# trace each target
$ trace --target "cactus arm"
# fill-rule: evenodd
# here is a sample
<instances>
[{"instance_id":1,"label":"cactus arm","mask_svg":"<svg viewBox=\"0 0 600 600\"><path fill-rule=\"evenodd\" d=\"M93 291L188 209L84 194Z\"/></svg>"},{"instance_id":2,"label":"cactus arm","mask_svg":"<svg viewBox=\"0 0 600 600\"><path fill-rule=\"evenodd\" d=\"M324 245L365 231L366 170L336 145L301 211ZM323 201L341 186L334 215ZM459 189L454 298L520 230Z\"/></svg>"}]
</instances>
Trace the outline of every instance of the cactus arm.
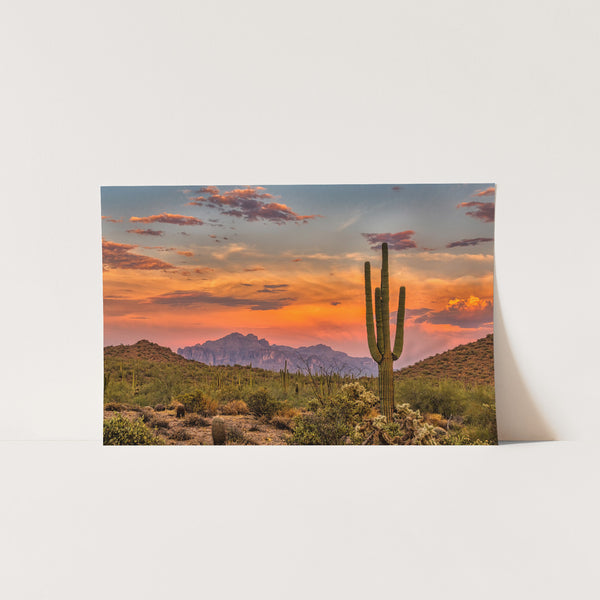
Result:
<instances>
[{"instance_id":1,"label":"cactus arm","mask_svg":"<svg viewBox=\"0 0 600 600\"><path fill-rule=\"evenodd\" d=\"M370 263L366 261L365 266L365 287L366 309L366 320L368 343L369 349L372 357L375 362L379 363L382 357L377 344L373 319L372 290L371 286Z\"/></svg>"},{"instance_id":2,"label":"cactus arm","mask_svg":"<svg viewBox=\"0 0 600 600\"><path fill-rule=\"evenodd\" d=\"M392 355L393 360L397 360L400 356L402 354L404 338L404 328L405 306L405 287L401 286L399 293L399 300L397 316L395 340Z\"/></svg>"},{"instance_id":3,"label":"cactus arm","mask_svg":"<svg viewBox=\"0 0 600 600\"><path fill-rule=\"evenodd\" d=\"M377 338L377 346L380 353L383 357L384 350L383 345L383 334L382 311L382 303L381 290L378 286L375 290L375 304L376 316Z\"/></svg>"},{"instance_id":4,"label":"cactus arm","mask_svg":"<svg viewBox=\"0 0 600 600\"><path fill-rule=\"evenodd\" d=\"M387 354L391 352L390 335L389 295L389 279L388 256L388 243L382 243L382 258L381 281L381 310L382 334L382 353Z\"/></svg>"}]
</instances>

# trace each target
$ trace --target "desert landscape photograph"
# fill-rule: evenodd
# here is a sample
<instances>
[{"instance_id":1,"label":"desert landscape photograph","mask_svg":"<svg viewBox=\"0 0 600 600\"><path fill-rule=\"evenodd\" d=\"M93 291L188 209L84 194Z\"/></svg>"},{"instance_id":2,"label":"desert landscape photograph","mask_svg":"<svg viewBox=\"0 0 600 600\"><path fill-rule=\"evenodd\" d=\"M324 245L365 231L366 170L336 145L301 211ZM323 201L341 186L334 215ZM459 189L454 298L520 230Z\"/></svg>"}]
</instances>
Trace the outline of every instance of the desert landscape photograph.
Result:
<instances>
[{"instance_id":1,"label":"desert landscape photograph","mask_svg":"<svg viewBox=\"0 0 600 600\"><path fill-rule=\"evenodd\" d=\"M419 185L242 185L102 188L102 233L104 318L104 445L488 445L497 443L494 385L493 324L493 255L495 188L494 183Z\"/></svg>"}]
</instances>

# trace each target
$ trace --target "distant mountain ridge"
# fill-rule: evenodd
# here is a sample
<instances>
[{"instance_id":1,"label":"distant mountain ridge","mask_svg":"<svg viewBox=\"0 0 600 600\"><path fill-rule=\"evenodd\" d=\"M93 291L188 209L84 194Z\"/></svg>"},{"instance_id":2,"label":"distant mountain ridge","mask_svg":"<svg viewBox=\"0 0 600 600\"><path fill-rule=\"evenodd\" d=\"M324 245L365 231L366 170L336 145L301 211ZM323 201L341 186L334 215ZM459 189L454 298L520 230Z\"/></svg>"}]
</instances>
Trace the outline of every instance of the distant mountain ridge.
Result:
<instances>
[{"instance_id":1,"label":"distant mountain ridge","mask_svg":"<svg viewBox=\"0 0 600 600\"><path fill-rule=\"evenodd\" d=\"M377 375L377 366L370 357L352 357L343 352L334 350L328 346L321 344L296 348L283 345L271 344L265 339L260 339L254 334L244 335L236 332L219 339L177 349L177 354L185 358L211 365L250 365L254 367L274 371L284 369L286 359L288 372L307 372L308 368L313 373L332 371L344 375Z\"/></svg>"}]
</instances>

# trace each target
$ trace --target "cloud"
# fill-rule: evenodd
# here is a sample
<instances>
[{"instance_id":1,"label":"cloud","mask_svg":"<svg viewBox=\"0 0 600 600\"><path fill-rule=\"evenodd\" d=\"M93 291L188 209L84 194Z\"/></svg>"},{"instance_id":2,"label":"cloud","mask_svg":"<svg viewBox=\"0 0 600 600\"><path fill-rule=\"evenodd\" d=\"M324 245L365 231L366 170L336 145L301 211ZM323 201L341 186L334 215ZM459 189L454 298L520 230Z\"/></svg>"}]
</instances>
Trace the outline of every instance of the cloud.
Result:
<instances>
[{"instance_id":1,"label":"cloud","mask_svg":"<svg viewBox=\"0 0 600 600\"><path fill-rule=\"evenodd\" d=\"M244 268L244 271L248 272L263 271L265 270L265 267L259 266L253 266L255 267L250 267Z\"/></svg>"},{"instance_id":2,"label":"cloud","mask_svg":"<svg viewBox=\"0 0 600 600\"><path fill-rule=\"evenodd\" d=\"M474 246L486 242L492 242L494 238L486 238L478 237L480 238L462 239L462 240L449 243L445 246L448 248L461 247Z\"/></svg>"},{"instance_id":3,"label":"cloud","mask_svg":"<svg viewBox=\"0 0 600 600\"><path fill-rule=\"evenodd\" d=\"M341 304L341 302L335 301L329 303L333 306L337 306Z\"/></svg>"},{"instance_id":4,"label":"cloud","mask_svg":"<svg viewBox=\"0 0 600 600\"><path fill-rule=\"evenodd\" d=\"M106 220L108 222L117 223L121 223L122 221L122 219L116 219L109 216L101 216L102 220Z\"/></svg>"},{"instance_id":5,"label":"cloud","mask_svg":"<svg viewBox=\"0 0 600 600\"><path fill-rule=\"evenodd\" d=\"M177 251L177 254L180 255L188 257L190 257L194 256L194 253L191 251Z\"/></svg>"},{"instance_id":6,"label":"cloud","mask_svg":"<svg viewBox=\"0 0 600 600\"><path fill-rule=\"evenodd\" d=\"M495 206L493 202L488 202L471 201L467 202L458 203L457 208L471 208L474 210L467 211L466 214L473 217L481 220L485 222L494 222Z\"/></svg>"},{"instance_id":7,"label":"cloud","mask_svg":"<svg viewBox=\"0 0 600 600\"><path fill-rule=\"evenodd\" d=\"M416 242L410 238L414 235L415 231L410 230L394 233L383 233L379 234L371 233L361 233L366 238L372 250L376 250L381 248L382 244L387 242L390 249L395 250L403 250L417 247Z\"/></svg>"},{"instance_id":8,"label":"cloud","mask_svg":"<svg viewBox=\"0 0 600 600\"><path fill-rule=\"evenodd\" d=\"M272 298L267 299L245 298L240 298L232 296L219 296L207 291L188 290L172 292L149 298L149 303L154 304L167 305L173 307L187 307L205 304L216 304L231 307L247 307L251 310L261 311L272 310L277 310L289 305L297 299L293 298Z\"/></svg>"},{"instance_id":9,"label":"cloud","mask_svg":"<svg viewBox=\"0 0 600 600\"><path fill-rule=\"evenodd\" d=\"M292 262L300 262L304 259L300 258L295 258L297 259L292 259Z\"/></svg>"},{"instance_id":10,"label":"cloud","mask_svg":"<svg viewBox=\"0 0 600 600\"><path fill-rule=\"evenodd\" d=\"M137 217L133 216L130 218L130 222L150 223L156 223L154 222L181 225L203 225L203 221L193 216L185 216L176 214L162 213L161 214L144 217Z\"/></svg>"},{"instance_id":11,"label":"cloud","mask_svg":"<svg viewBox=\"0 0 600 600\"><path fill-rule=\"evenodd\" d=\"M470 296L467 298L454 298L449 300L444 310L429 312L415 319L415 323L447 324L457 326L461 328L476 328L493 322L493 302L490 300L481 299L476 296Z\"/></svg>"},{"instance_id":12,"label":"cloud","mask_svg":"<svg viewBox=\"0 0 600 600\"><path fill-rule=\"evenodd\" d=\"M128 244L124 244L103 240L102 246L103 260L103 269L129 269L152 270L158 270L173 269L174 266L158 259L130 252L139 246Z\"/></svg>"},{"instance_id":13,"label":"cloud","mask_svg":"<svg viewBox=\"0 0 600 600\"><path fill-rule=\"evenodd\" d=\"M248 221L257 221L262 220L281 225L288 222L305 223L322 215L300 215L284 204L271 201L275 196L265 192L265 188L259 186L253 187L239 188L221 193L217 187L209 186L198 189L198 193L203 194L192 199L189 205L206 206L217 209L224 215L244 219Z\"/></svg>"},{"instance_id":14,"label":"cloud","mask_svg":"<svg viewBox=\"0 0 600 600\"><path fill-rule=\"evenodd\" d=\"M422 315L432 311L431 310L430 308L422 308L408 309L409 308L405 309L405 315L408 317L413 317ZM397 314L397 311L394 311L394 315Z\"/></svg>"},{"instance_id":15,"label":"cloud","mask_svg":"<svg viewBox=\"0 0 600 600\"><path fill-rule=\"evenodd\" d=\"M493 196L495 197L496 190L495 185L484 190L478 190L470 196L473 197Z\"/></svg>"},{"instance_id":16,"label":"cloud","mask_svg":"<svg viewBox=\"0 0 600 600\"><path fill-rule=\"evenodd\" d=\"M195 273L200 274L204 274L215 271L215 269L210 267L201 267L199 268L195 268L194 271Z\"/></svg>"},{"instance_id":17,"label":"cloud","mask_svg":"<svg viewBox=\"0 0 600 600\"><path fill-rule=\"evenodd\" d=\"M143 229L130 229L126 232L140 235L161 236L165 233L161 230Z\"/></svg>"},{"instance_id":18,"label":"cloud","mask_svg":"<svg viewBox=\"0 0 600 600\"><path fill-rule=\"evenodd\" d=\"M153 246L142 246L143 249L147 249L156 250L163 252L167 252L176 250L177 249L173 247Z\"/></svg>"},{"instance_id":19,"label":"cloud","mask_svg":"<svg viewBox=\"0 0 600 600\"><path fill-rule=\"evenodd\" d=\"M257 290L257 293L276 293L280 291L286 290L289 286L288 284L264 284L263 289L259 290Z\"/></svg>"}]
</instances>

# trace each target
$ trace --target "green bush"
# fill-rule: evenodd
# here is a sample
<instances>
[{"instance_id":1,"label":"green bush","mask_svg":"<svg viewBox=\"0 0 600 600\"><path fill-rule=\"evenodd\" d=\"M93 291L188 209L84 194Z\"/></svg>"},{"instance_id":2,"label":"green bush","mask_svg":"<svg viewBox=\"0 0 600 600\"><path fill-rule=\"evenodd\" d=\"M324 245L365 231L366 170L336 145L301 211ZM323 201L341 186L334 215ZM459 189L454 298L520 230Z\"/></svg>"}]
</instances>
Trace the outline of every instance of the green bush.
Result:
<instances>
[{"instance_id":1,"label":"green bush","mask_svg":"<svg viewBox=\"0 0 600 600\"><path fill-rule=\"evenodd\" d=\"M200 414L204 416L210 416L215 414L218 408L218 404L215 400L205 395L199 388L192 391L177 396L175 400L183 405L186 411Z\"/></svg>"},{"instance_id":2,"label":"green bush","mask_svg":"<svg viewBox=\"0 0 600 600\"><path fill-rule=\"evenodd\" d=\"M273 416L281 406L281 402L273 398L266 388L261 388L246 398L249 411L254 415L258 417L264 417L268 419L272 418Z\"/></svg>"},{"instance_id":3,"label":"green bush","mask_svg":"<svg viewBox=\"0 0 600 600\"><path fill-rule=\"evenodd\" d=\"M357 425L364 419L375 412L375 407L378 403L376 396L358 383L345 384L333 397L311 402L309 406L312 412L297 417L290 443L304 445L340 445L352 440Z\"/></svg>"},{"instance_id":4,"label":"green bush","mask_svg":"<svg viewBox=\"0 0 600 600\"><path fill-rule=\"evenodd\" d=\"M147 426L140 417L133 422L119 414L104 422L103 435L103 441L104 445L159 445L163 443Z\"/></svg>"}]
</instances>

